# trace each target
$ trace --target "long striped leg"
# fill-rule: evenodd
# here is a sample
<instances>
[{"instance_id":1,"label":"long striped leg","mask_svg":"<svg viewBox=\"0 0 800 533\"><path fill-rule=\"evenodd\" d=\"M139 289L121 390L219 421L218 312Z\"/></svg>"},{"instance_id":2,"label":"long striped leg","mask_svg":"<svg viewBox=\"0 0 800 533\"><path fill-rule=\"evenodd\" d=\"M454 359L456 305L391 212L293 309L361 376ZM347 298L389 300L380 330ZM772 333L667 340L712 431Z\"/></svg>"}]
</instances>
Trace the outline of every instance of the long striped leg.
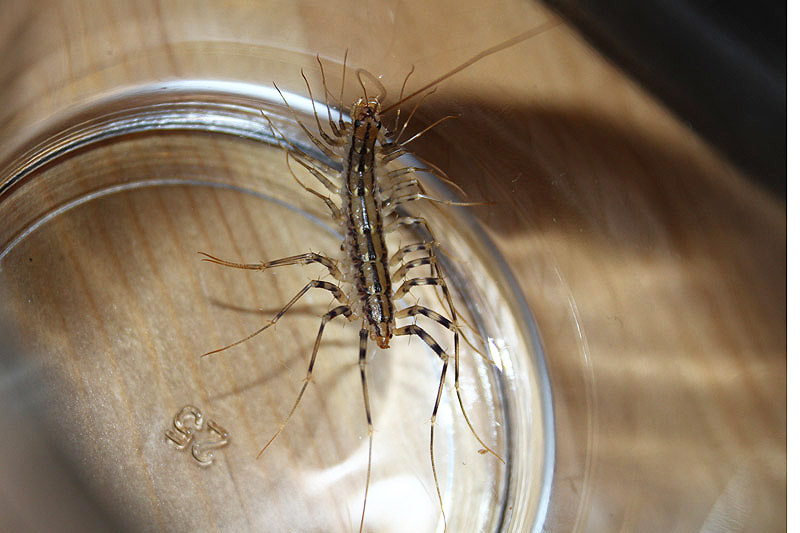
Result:
<instances>
[{"instance_id":1,"label":"long striped leg","mask_svg":"<svg viewBox=\"0 0 800 533\"><path fill-rule=\"evenodd\" d=\"M437 264L434 260L431 264L435 271L435 276L427 277L413 278L405 281L397 290L393 295L393 299L398 299L410 291L413 286L435 286L439 288L444 296L453 322L457 322L457 312L448 287Z\"/></svg>"},{"instance_id":2,"label":"long striped leg","mask_svg":"<svg viewBox=\"0 0 800 533\"><path fill-rule=\"evenodd\" d=\"M439 265L434 251L439 245L434 240L406 245L398 250L390 259L390 266L394 266L403 261L405 256L417 252L425 252L423 256L408 261L401 265L393 275L392 280L397 281L415 267L426 265L430 265L430 273L432 278L437 278L441 280L441 291L447 303L453 323L461 331L461 326L465 325L477 335L477 331L454 305L445 281L442 269ZM462 337L471 349L489 363L494 363L466 337ZM440 295L436 293L440 304L445 305ZM458 318L463 319L463 323L459 323Z\"/></svg>"},{"instance_id":3,"label":"long striped leg","mask_svg":"<svg viewBox=\"0 0 800 533\"><path fill-rule=\"evenodd\" d=\"M312 106L314 117L318 128L318 132L323 141L332 146L342 146L345 141L339 137L342 136L331 120L330 122L334 134L337 138L335 139L328 135L322 128L316 108L315 101L311 89L310 84L302 69L301 70L301 75L304 79ZM324 80L324 71L318 57L317 57L323 76L323 82ZM327 88L325 87L326 95L325 93L326 107L329 109L327 101Z\"/></svg>"},{"instance_id":4,"label":"long striped leg","mask_svg":"<svg viewBox=\"0 0 800 533\"><path fill-rule=\"evenodd\" d=\"M425 252L427 257L433 255L433 249L438 245L434 242L429 241L427 242L414 243L402 247L391 257L389 263L391 267L401 262L405 255L417 252Z\"/></svg>"},{"instance_id":5,"label":"long striped leg","mask_svg":"<svg viewBox=\"0 0 800 533\"><path fill-rule=\"evenodd\" d=\"M409 187L421 187L417 178L413 175L417 172L423 172L436 175L439 179L465 196L467 195L460 186L448 178L435 173L433 170L423 167L406 167L387 173L387 177L391 179L391 186L385 189L385 193L382 197L392 200L396 197L396 192ZM408 174L413 174L410 177L402 177Z\"/></svg>"},{"instance_id":6,"label":"long striped leg","mask_svg":"<svg viewBox=\"0 0 800 533\"><path fill-rule=\"evenodd\" d=\"M330 170L333 170L322 162L315 159L304 152L301 148L286 137L277 126L275 126L269 117L262 112L262 114L280 145L295 161L306 169L331 192L338 193L338 187L325 176L323 166ZM335 155L329 155L330 159L335 159Z\"/></svg>"},{"instance_id":7,"label":"long striped leg","mask_svg":"<svg viewBox=\"0 0 800 533\"><path fill-rule=\"evenodd\" d=\"M332 159L337 159L337 154L326 145L325 142L319 139L300 121L299 117L293 108L289 104L282 92L274 82L274 86L283 100L286 106L294 117L295 121L313 144L327 156Z\"/></svg>"},{"instance_id":8,"label":"long striped leg","mask_svg":"<svg viewBox=\"0 0 800 533\"><path fill-rule=\"evenodd\" d=\"M458 326L457 322L458 314L446 283L443 274L433 250L438 245L434 242L425 242L408 245L403 247L394 254L390 260L390 264L393 265L403 261L405 255L417 252L425 252L424 256L416 258L402 264L392 275L392 281L395 282L405 277L409 270L421 266L430 265L430 270L431 278L440 279L439 287L444 296L451 315L451 320ZM437 293L437 297L442 304L442 302Z\"/></svg>"},{"instance_id":9,"label":"long striped leg","mask_svg":"<svg viewBox=\"0 0 800 533\"><path fill-rule=\"evenodd\" d=\"M331 320L338 316L342 315L346 317L350 317L352 313L351 308L346 305L342 305L335 308L323 315L310 360L306 375L300 391L289 413L282 422L276 432L263 448L258 453L257 458L259 458L284 429L290 419L298 406L311 379L316 358L320 345L325 325Z\"/></svg>"},{"instance_id":10,"label":"long striped leg","mask_svg":"<svg viewBox=\"0 0 800 533\"><path fill-rule=\"evenodd\" d=\"M369 489L371 470L373 442L373 425L369 401L366 373L366 350L369 330L362 327L360 333L359 356L359 363L366 416L368 428L369 445L368 456L368 463L366 481L365 492L359 531L363 532L367 498Z\"/></svg>"},{"instance_id":11,"label":"long striped leg","mask_svg":"<svg viewBox=\"0 0 800 533\"><path fill-rule=\"evenodd\" d=\"M451 311L453 317L455 317L454 305L447 285L437 269L437 276L431 277L422 277L409 279L403 282L393 294L393 299L396 300L401 298L415 286L432 286L439 287L445 296Z\"/></svg>"},{"instance_id":12,"label":"long striped leg","mask_svg":"<svg viewBox=\"0 0 800 533\"><path fill-rule=\"evenodd\" d=\"M440 403L448 365L448 360L447 355L443 348L424 330L415 324L405 326L395 329L395 335L416 335L426 343L436 354L442 360L443 366L435 402L431 418L430 455L432 469L435 485L446 530L446 516L444 510L443 501L436 471L434 453L434 437L435 421Z\"/></svg>"},{"instance_id":13,"label":"long striped leg","mask_svg":"<svg viewBox=\"0 0 800 533\"><path fill-rule=\"evenodd\" d=\"M274 318L265 325L246 337L224 347L203 354L202 357L223 351L247 341L275 324L289 309L296 302L311 288L321 288L330 291L336 299L343 303L347 301L346 295L339 287L329 282L316 280L312 280L305 286L276 314Z\"/></svg>"},{"instance_id":14,"label":"long striped leg","mask_svg":"<svg viewBox=\"0 0 800 533\"><path fill-rule=\"evenodd\" d=\"M445 183L452 187L466 197L466 194L461 187L454 183L444 171L429 161L424 159L417 154L413 154L416 159L426 165L423 170L440 178ZM404 155L412 153L401 147L397 149L396 145L388 144L390 145L383 145L381 150L384 155L382 158L382 163L387 164L393 160ZM405 173L401 168L391 173L401 175ZM414 170L420 170L415 168Z\"/></svg>"},{"instance_id":15,"label":"long striped leg","mask_svg":"<svg viewBox=\"0 0 800 533\"><path fill-rule=\"evenodd\" d=\"M413 193L393 198L393 204L400 204L418 200L427 200L435 203L453 206L468 207L494 205L490 202L461 202L444 200L421 193Z\"/></svg>"},{"instance_id":16,"label":"long striped leg","mask_svg":"<svg viewBox=\"0 0 800 533\"><path fill-rule=\"evenodd\" d=\"M287 168L295 181L305 190L323 201L329 209L334 219L339 223L342 219L341 210L334 204L330 197L326 196L307 186L299 179L291 167L289 162L290 152L286 149L286 160Z\"/></svg>"},{"instance_id":17,"label":"long striped leg","mask_svg":"<svg viewBox=\"0 0 800 533\"><path fill-rule=\"evenodd\" d=\"M429 252L427 255L412 259L403 263L392 275L392 281L396 282L404 278L408 271L419 266L430 265L431 269L431 276L435 277L439 277L439 270L435 255ZM419 249L414 250L418 251Z\"/></svg>"},{"instance_id":18,"label":"long striped leg","mask_svg":"<svg viewBox=\"0 0 800 533\"><path fill-rule=\"evenodd\" d=\"M335 136L340 137L344 136L344 127L337 127L333 120L331 113L331 109L329 101L329 94L334 97L336 96L331 94L328 88L324 69L321 61L319 55L317 55L316 59L319 66L322 79L323 89L324 93L325 105L327 110L328 120L331 129ZM346 66L347 52L346 50L344 58L344 64ZM338 104L340 111L343 104L339 100ZM340 123L342 122L340 116Z\"/></svg>"},{"instance_id":19,"label":"long striped leg","mask_svg":"<svg viewBox=\"0 0 800 533\"><path fill-rule=\"evenodd\" d=\"M388 232L396 230L398 226L405 226L418 225L424 227L428 234L435 240L433 233L426 219L421 217L404 216L391 221L385 228L385 231ZM393 212L393 208L389 208L382 215L387 216Z\"/></svg>"},{"instance_id":20,"label":"long striped leg","mask_svg":"<svg viewBox=\"0 0 800 533\"><path fill-rule=\"evenodd\" d=\"M438 323L453 332L454 336L454 374L455 388L461 411L468 426L473 435L483 448L503 463L506 463L500 456L479 437L466 412L460 392L459 371L460 352L459 347L460 332L457 324L433 310L423 306L417 305L413 305L409 307L401 310L396 313L396 318L424 316Z\"/></svg>"},{"instance_id":21,"label":"long striped leg","mask_svg":"<svg viewBox=\"0 0 800 533\"><path fill-rule=\"evenodd\" d=\"M392 209L401 204L422 199L428 200L435 203L456 206L468 206L491 205L491 202L462 202L445 200L431 196L428 194L423 185L417 178L412 176L412 177L396 181L392 187L388 190L387 198L385 204ZM449 185L461 190L456 184L448 179L439 177ZM407 169L402 169L394 172L402 172L405 170L412 172L418 170L412 166ZM412 188L417 192L407 190Z\"/></svg>"},{"instance_id":22,"label":"long striped leg","mask_svg":"<svg viewBox=\"0 0 800 533\"><path fill-rule=\"evenodd\" d=\"M245 264L233 262L221 259L204 252L197 252L201 255L205 256L204 261L227 267L248 270L257 270L259 271L281 266L286 266L298 264L304 264L319 263L326 267L334 278L339 281L344 281L344 277L338 267L338 261L329 257L313 252L296 255L266 262Z\"/></svg>"}]
</instances>

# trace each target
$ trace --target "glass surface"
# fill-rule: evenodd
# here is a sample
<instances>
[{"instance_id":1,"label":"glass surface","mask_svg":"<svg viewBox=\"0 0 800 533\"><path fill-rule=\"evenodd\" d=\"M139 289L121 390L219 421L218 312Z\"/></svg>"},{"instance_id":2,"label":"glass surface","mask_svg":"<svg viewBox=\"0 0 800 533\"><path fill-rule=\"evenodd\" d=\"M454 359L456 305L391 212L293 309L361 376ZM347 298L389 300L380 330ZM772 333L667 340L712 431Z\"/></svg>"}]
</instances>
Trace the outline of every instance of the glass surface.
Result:
<instances>
[{"instance_id":1,"label":"glass surface","mask_svg":"<svg viewBox=\"0 0 800 533\"><path fill-rule=\"evenodd\" d=\"M248 272L202 263L199 251L237 262L253 263L314 251L339 258L340 229L321 201L301 189L287 167L285 151L277 146L262 114L268 116L286 137L314 152L275 90L247 84L191 80L144 86L100 99L42 128L35 142L0 175L0 300L5 318L20 333L21 356L15 361L46 394L36 408L47 435L91 497L126 523L147 529L171 529L174 523L188 530L358 530L364 496L368 443L358 364L358 321L343 326L340 318L326 326L311 386L285 430L258 460L255 455L281 425L301 387L322 314L335 305L328 291L310 291L272 329L241 345L204 358L199 355L245 337L263 325L311 279L327 279L324 266L287 266L265 272ZM462 325L460 381L465 406L478 435L506 461L502 463L484 451L465 423L453 389L453 362L436 422L435 460L449 531L521 531L543 523L553 466L552 412L541 350L531 319L497 253L464 208L416 203L408 211L424 216L433 228ZM369 394L376 435L364 529L378 531L435 531L444 528L429 459L429 421L443 364L423 342L402 337L384 351L369 343ZM215 462L204 468L164 439L176 412L190 403L230 433L230 443L215 450ZM421 288L398 307L419 303L446 314L435 292ZM451 354L452 334L422 316L417 321ZM390 250L423 239L422 235L403 229L389 235ZM286 93L292 107L309 122L309 100ZM454 198L448 188L429 175L422 178L438 197ZM310 174L293 163L297 178L321 191Z\"/></svg>"}]
</instances>

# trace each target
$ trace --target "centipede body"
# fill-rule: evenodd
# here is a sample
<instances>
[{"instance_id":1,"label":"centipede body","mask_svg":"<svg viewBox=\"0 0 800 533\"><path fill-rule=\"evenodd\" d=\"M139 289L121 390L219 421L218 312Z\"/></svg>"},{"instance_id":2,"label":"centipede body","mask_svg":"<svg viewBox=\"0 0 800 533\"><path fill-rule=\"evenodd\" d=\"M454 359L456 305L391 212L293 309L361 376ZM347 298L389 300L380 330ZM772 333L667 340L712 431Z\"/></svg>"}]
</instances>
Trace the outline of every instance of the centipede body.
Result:
<instances>
[{"instance_id":1,"label":"centipede body","mask_svg":"<svg viewBox=\"0 0 800 533\"><path fill-rule=\"evenodd\" d=\"M337 258L316 251L259 263L240 263L224 260L202 252L205 261L233 268L261 271L283 266L317 263L323 265L336 282L311 280L265 325L243 339L205 354L217 353L247 341L273 325L310 289L321 289L329 292L339 304L322 315L305 378L293 406L272 437L261 450L259 457L281 433L297 408L309 384L326 325L339 316L360 323L358 360L369 440L368 464L360 527L363 532L372 464L373 423L369 400L366 355L370 339L381 349L387 349L393 336L416 336L441 360L441 373L431 416L430 461L441 513L445 516L434 456L434 428L450 360L453 364L456 396L467 426L483 449L503 461L499 455L481 440L468 418L459 388L459 351L461 331L457 312L437 256L437 242L428 221L398 209L414 201L427 200L459 205L471 204L438 200L428 195L416 174L420 171L432 172L454 186L436 167L405 167L389 170L388 163L407 153L406 144L419 136L400 142L408 121L398 130L399 121L395 119L393 129L388 129L382 120L382 102L387 93L375 77L361 70L357 73L364 95L352 105L349 121L341 113L344 88L344 73L340 96L338 121L333 120L324 70L318 58L323 83L329 130L325 132L315 106L316 135L307 128L284 99L296 122L313 145L334 162L334 167L321 162L286 136L264 115L275 137L290 159L304 168L330 195L308 186L289 168L291 175L304 189L324 202L342 232L341 255ZM538 34L553 26L550 22L484 51L411 95L415 96L480 59ZM420 226L428 237L401 247L391 256L387 244L386 235L402 226ZM415 287L433 287L446 312L446 316L425 305L398 303ZM426 328L417 324L416 317L423 317L449 331L453 337L453 353L449 354ZM362 75L381 88L379 96L368 96ZM410 275L419 267L428 267L427 275ZM400 99L383 111L395 109L404 101L401 88ZM308 79L302 73L313 105L314 100ZM412 318L412 323L398 326L396 320Z\"/></svg>"}]
</instances>

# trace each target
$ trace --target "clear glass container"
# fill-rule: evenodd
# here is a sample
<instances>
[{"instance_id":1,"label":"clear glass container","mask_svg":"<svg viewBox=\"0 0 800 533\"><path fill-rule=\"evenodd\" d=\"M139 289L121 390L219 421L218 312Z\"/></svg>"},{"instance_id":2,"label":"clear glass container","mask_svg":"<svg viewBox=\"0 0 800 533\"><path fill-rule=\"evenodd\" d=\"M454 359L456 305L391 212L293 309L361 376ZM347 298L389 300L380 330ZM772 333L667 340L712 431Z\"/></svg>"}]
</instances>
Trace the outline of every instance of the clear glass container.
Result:
<instances>
[{"instance_id":1,"label":"clear glass container","mask_svg":"<svg viewBox=\"0 0 800 533\"><path fill-rule=\"evenodd\" d=\"M7 375L25 376L14 391L15 412L34 425L33 440L47 442L68 483L77 483L100 518L142 530L358 530L364 497L368 443L358 364L358 322L342 326L341 318L327 325L310 388L283 432L258 460L256 455L289 412L301 386L322 314L332 305L330 292L310 291L270 330L237 347L204 358L200 355L242 338L263 325L310 280L325 277L325 267L289 266L264 272L247 272L204 263L197 251L251 264L314 250L337 258L342 237L324 204L297 185L265 120L266 115L294 143L310 146L276 91L263 85L206 79L182 79L109 91L42 122L7 160L0 177L0 293L3 316L19 348L7 361ZM546 512L554 460L553 414L542 351L532 319L503 261L466 208L418 204L408 208L428 219L440 245L440 253L462 320L461 385L465 406L477 433L505 462L486 454L465 423L453 390L452 367L436 422L435 461L449 531L519 531L540 528ZM395 337L389 350L369 347L369 391L375 435L370 487L364 526L367 531L441 531L444 526L429 461L429 421L443 364L423 342ZM193 405L231 435L227 445L214 449L214 461L206 467L164 438L183 405ZM436 294L422 289L399 306L419 303L442 310ZM452 336L434 322L417 319L451 353ZM291 107L310 124L309 99L286 92ZM422 239L405 229L389 236L391 249ZM427 175L428 188L440 197L454 198L446 186ZM219 437L201 424L194 443ZM291 166L299 179L311 186L315 180L298 165Z\"/></svg>"}]
</instances>

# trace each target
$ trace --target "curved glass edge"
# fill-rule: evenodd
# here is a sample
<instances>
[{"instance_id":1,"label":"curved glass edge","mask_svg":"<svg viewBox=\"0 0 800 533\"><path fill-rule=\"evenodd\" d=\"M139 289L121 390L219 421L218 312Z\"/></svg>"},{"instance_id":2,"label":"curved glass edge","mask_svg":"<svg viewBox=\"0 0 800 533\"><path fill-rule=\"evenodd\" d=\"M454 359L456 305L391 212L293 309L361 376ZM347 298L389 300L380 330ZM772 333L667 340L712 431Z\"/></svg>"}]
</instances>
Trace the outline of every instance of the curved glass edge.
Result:
<instances>
[{"instance_id":1,"label":"curved glass edge","mask_svg":"<svg viewBox=\"0 0 800 533\"><path fill-rule=\"evenodd\" d=\"M118 90L105 93L66 111L57 117L53 117L25 142L23 146L12 148L9 158L0 165L0 196L33 170L26 162L36 160L40 165L88 143L95 142L101 138L107 138L152 128L152 124L148 122L118 124L113 131L103 133L99 138L85 138L82 143L60 148L52 147L52 152L44 157L39 152L44 144L51 140L59 131L68 131L76 126L83 126L80 117L105 105L120 101L143 99L155 96L160 97L185 94L190 95L234 95L263 102L269 105L284 106L284 99L299 113L310 114L314 111L310 99L287 92L280 93L276 88L240 82L216 80L175 80L167 83L151 83ZM222 132L245 134L252 131L247 128L241 128L234 122L210 125L198 119L193 128L212 129ZM193 123L185 122L180 125L180 129L192 129ZM273 138L265 127L266 133L258 136L258 139Z\"/></svg>"},{"instance_id":2,"label":"curved glass edge","mask_svg":"<svg viewBox=\"0 0 800 533\"><path fill-rule=\"evenodd\" d=\"M534 344L529 352L535 355L534 363L536 372L539 379L538 387L543 429L543 457L541 487L541 493L532 531L539 532L543 530L550 502L555 465L555 421L552 391L546 361L538 327L516 279L494 243L475 218L458 215L468 223L475 236L487 250L493 252L494 267L498 268L516 307L520 323L528 332L527 339Z\"/></svg>"}]
</instances>

